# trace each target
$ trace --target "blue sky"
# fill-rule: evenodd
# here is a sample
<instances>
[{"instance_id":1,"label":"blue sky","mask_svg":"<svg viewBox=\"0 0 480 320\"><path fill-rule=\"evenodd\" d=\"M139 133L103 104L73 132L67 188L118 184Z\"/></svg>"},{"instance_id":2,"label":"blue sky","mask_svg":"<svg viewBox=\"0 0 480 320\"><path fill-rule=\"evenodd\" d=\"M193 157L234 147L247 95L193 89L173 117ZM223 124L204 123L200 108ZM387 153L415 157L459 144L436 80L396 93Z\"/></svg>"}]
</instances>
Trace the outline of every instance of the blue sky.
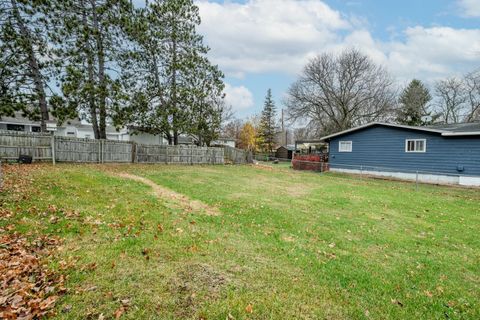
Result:
<instances>
[{"instance_id":1,"label":"blue sky","mask_svg":"<svg viewBox=\"0 0 480 320\"><path fill-rule=\"evenodd\" d=\"M279 109L287 89L310 58L323 52L338 52L350 47L355 47L367 54L376 62L385 66L401 86L416 77L431 85L434 81L445 77L456 76L480 67L480 0L306 0L196 0L203 21L198 31L203 34L207 43L211 48L210 57L226 74L226 92L228 101L236 111L237 117L244 118L259 112L267 89L271 87Z\"/></svg>"}]
</instances>

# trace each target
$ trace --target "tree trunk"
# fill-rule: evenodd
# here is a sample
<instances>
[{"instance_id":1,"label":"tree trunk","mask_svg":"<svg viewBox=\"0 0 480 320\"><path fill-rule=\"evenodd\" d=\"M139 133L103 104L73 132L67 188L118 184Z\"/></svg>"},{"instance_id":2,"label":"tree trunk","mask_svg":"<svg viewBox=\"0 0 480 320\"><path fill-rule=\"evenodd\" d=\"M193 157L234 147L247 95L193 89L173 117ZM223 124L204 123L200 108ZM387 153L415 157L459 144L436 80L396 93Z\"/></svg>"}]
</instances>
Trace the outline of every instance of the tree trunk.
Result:
<instances>
[{"instance_id":1,"label":"tree trunk","mask_svg":"<svg viewBox=\"0 0 480 320\"><path fill-rule=\"evenodd\" d=\"M165 130L164 136L167 140L169 145L172 145L173 143L173 138L170 132L166 131Z\"/></svg>"},{"instance_id":2,"label":"tree trunk","mask_svg":"<svg viewBox=\"0 0 480 320\"><path fill-rule=\"evenodd\" d=\"M102 32L99 24L96 4L96 0L91 0L93 15L93 22L96 45L98 64L99 97L99 139L106 139L106 116L107 118L106 105L107 89L105 71L105 55L103 43Z\"/></svg>"},{"instance_id":3,"label":"tree trunk","mask_svg":"<svg viewBox=\"0 0 480 320\"><path fill-rule=\"evenodd\" d=\"M177 73L177 38L175 24L172 31L172 39L173 43L172 48L172 67L171 92L171 101L170 101L172 109L172 119L173 137L173 141L174 145L178 145L178 130L177 103L177 83L176 79Z\"/></svg>"},{"instance_id":4,"label":"tree trunk","mask_svg":"<svg viewBox=\"0 0 480 320\"><path fill-rule=\"evenodd\" d=\"M94 136L95 139L100 139L99 129L98 126L97 111L94 92L93 88L95 87L94 70L94 60L92 51L90 47L89 38L89 31L85 31L85 44L87 59L87 63L88 81L90 86L90 92L88 93L89 97L89 108ZM83 16L82 18L85 30L88 30L88 26L86 13L84 9L82 14ZM81 4L83 9L85 7L84 0L82 0Z\"/></svg>"},{"instance_id":5,"label":"tree trunk","mask_svg":"<svg viewBox=\"0 0 480 320\"><path fill-rule=\"evenodd\" d=\"M173 143L174 145L178 145L178 138L179 134L178 136L178 131L174 130L173 139Z\"/></svg>"},{"instance_id":6,"label":"tree trunk","mask_svg":"<svg viewBox=\"0 0 480 320\"><path fill-rule=\"evenodd\" d=\"M44 132L46 131L46 123L49 119L49 115L44 86L40 69L39 65L32 46L30 31L26 27L21 16L17 6L16 0L11 0L13 14L18 24L22 38L24 39L27 52L28 56L28 60L31 76L33 80L34 86L34 90L38 98L38 105L40 110L41 116L41 131Z\"/></svg>"}]
</instances>

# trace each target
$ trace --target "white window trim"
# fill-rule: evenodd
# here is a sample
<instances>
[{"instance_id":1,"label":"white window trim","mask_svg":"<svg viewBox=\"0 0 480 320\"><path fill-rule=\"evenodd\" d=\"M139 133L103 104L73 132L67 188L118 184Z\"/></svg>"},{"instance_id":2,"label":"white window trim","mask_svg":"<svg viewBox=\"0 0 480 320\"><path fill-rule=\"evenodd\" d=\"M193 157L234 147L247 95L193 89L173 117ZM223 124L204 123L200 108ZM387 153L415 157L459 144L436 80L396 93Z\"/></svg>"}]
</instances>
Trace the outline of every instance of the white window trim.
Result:
<instances>
[{"instance_id":1,"label":"white window trim","mask_svg":"<svg viewBox=\"0 0 480 320\"><path fill-rule=\"evenodd\" d=\"M427 139L406 139L405 142L405 152L408 153L426 153L427 147ZM424 145L424 150L418 151L409 151L408 148L408 142L410 142L411 141L415 142L419 141L423 141Z\"/></svg>"},{"instance_id":2,"label":"white window trim","mask_svg":"<svg viewBox=\"0 0 480 320\"><path fill-rule=\"evenodd\" d=\"M352 152L353 146L353 145L352 141L339 141L338 151L341 152ZM342 150L341 147L342 143L348 143L350 146L349 150Z\"/></svg>"}]
</instances>

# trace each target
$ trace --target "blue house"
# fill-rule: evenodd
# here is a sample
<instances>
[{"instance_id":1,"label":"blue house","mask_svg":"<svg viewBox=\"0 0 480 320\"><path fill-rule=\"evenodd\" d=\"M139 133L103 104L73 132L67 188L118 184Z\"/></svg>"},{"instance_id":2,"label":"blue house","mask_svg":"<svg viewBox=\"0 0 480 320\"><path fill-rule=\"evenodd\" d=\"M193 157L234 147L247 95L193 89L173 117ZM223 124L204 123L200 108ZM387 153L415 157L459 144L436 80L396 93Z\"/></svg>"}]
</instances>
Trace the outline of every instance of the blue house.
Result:
<instances>
[{"instance_id":1,"label":"blue house","mask_svg":"<svg viewBox=\"0 0 480 320\"><path fill-rule=\"evenodd\" d=\"M464 185L480 185L480 123L468 123L419 127L375 122L324 137L321 139L329 143L329 159L331 171L361 173L407 179L418 179L425 182L452 183Z\"/></svg>"}]
</instances>

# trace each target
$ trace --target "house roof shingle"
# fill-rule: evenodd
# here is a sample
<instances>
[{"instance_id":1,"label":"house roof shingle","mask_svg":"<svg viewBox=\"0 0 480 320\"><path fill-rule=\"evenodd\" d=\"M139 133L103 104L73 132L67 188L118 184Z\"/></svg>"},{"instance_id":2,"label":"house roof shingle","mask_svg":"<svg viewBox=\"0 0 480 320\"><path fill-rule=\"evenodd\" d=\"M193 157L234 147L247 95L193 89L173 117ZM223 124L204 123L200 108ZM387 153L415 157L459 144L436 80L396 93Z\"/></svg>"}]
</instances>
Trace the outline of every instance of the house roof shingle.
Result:
<instances>
[{"instance_id":1,"label":"house roof shingle","mask_svg":"<svg viewBox=\"0 0 480 320\"><path fill-rule=\"evenodd\" d=\"M437 133L443 136L480 136L480 122L465 123L436 125L425 127L403 125L378 122L372 122L367 124L357 127L346 130L333 134L326 136L321 138L321 140L327 140L331 138L349 133L355 131L377 125L398 128L421 131Z\"/></svg>"}]
</instances>

